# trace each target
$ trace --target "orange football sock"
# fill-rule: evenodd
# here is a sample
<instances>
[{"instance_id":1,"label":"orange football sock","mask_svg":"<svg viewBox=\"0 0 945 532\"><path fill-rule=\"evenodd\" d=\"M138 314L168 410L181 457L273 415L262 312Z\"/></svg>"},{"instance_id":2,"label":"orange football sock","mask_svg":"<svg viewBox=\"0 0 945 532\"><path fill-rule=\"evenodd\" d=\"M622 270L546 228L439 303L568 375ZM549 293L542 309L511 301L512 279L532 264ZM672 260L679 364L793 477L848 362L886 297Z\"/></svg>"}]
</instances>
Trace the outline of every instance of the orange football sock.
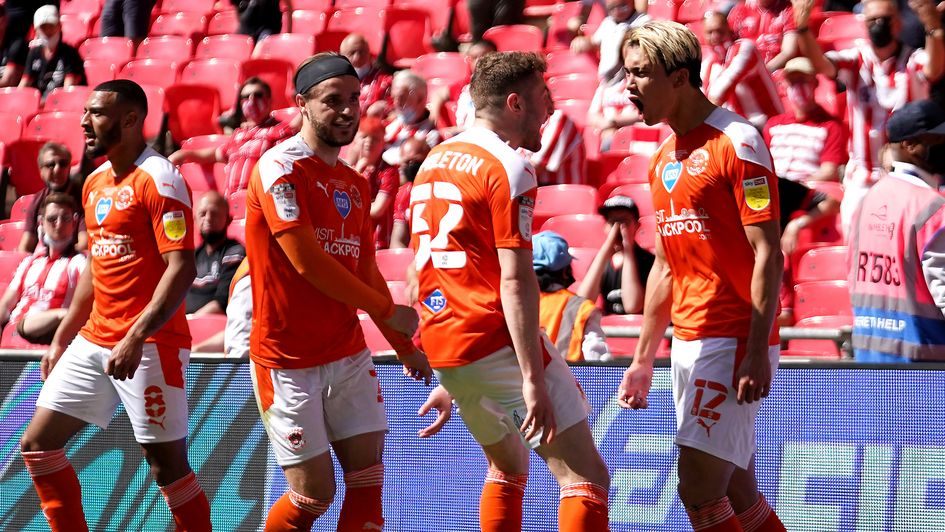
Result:
<instances>
[{"instance_id":1,"label":"orange football sock","mask_svg":"<svg viewBox=\"0 0 945 532\"><path fill-rule=\"evenodd\" d=\"M522 511L524 491L527 481L527 474L519 475L509 475L490 467L483 486L480 502L480 527L482 532L517 532L521 530L522 524Z\"/></svg>"},{"instance_id":2,"label":"orange football sock","mask_svg":"<svg viewBox=\"0 0 945 532\"><path fill-rule=\"evenodd\" d=\"M609 530L609 522L607 501L608 493L603 487L589 482L571 484L561 488L558 519L559 523L559 530L563 532L598 532L603 532Z\"/></svg>"},{"instance_id":3,"label":"orange football sock","mask_svg":"<svg viewBox=\"0 0 945 532\"><path fill-rule=\"evenodd\" d=\"M331 504L330 500L324 501L306 497L289 490L273 504L268 514L265 528L265 532L287 532L310 531L315 520L326 511Z\"/></svg>"},{"instance_id":4,"label":"orange football sock","mask_svg":"<svg viewBox=\"0 0 945 532\"><path fill-rule=\"evenodd\" d=\"M176 531L181 532L210 532L212 529L210 517L210 507L206 496L198 482L195 474L192 472L166 486L159 486L161 492L164 497L176 523Z\"/></svg>"},{"instance_id":5,"label":"orange football sock","mask_svg":"<svg viewBox=\"0 0 945 532\"><path fill-rule=\"evenodd\" d=\"M687 512L691 523L695 532L744 532L732 508L728 497L722 498L705 504L697 508L687 508Z\"/></svg>"},{"instance_id":6,"label":"orange football sock","mask_svg":"<svg viewBox=\"0 0 945 532\"><path fill-rule=\"evenodd\" d=\"M380 463L365 469L345 474L344 478L346 489L337 527L338 532L370 530L383 530L383 517L382 494L384 475L384 465Z\"/></svg>"},{"instance_id":7,"label":"orange football sock","mask_svg":"<svg viewBox=\"0 0 945 532\"><path fill-rule=\"evenodd\" d=\"M768 504L764 496L759 493L759 498L757 502L748 509L736 516L745 532L786 532L785 527L771 507Z\"/></svg>"},{"instance_id":8,"label":"orange football sock","mask_svg":"<svg viewBox=\"0 0 945 532\"><path fill-rule=\"evenodd\" d=\"M40 500L42 510L52 531L78 531L87 532L88 528L83 511L81 497L81 488L76 473L66 457L63 449L49 451L34 451L21 453Z\"/></svg>"}]
</instances>

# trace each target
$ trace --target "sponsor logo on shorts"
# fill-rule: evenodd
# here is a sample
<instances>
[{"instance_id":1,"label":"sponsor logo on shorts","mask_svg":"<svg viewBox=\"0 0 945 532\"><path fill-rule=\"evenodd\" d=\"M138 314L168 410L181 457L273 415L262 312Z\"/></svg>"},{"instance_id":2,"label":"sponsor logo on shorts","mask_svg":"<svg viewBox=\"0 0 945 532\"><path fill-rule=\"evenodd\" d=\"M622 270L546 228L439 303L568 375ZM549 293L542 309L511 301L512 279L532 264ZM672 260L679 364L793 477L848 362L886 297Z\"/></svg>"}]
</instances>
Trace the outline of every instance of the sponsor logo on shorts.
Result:
<instances>
[{"instance_id":1,"label":"sponsor logo on shorts","mask_svg":"<svg viewBox=\"0 0 945 532\"><path fill-rule=\"evenodd\" d=\"M172 211L164 214L162 218L164 231L165 235L172 241L179 241L183 239L187 232L185 215L183 211Z\"/></svg>"},{"instance_id":2,"label":"sponsor logo on shorts","mask_svg":"<svg viewBox=\"0 0 945 532\"><path fill-rule=\"evenodd\" d=\"M95 209L95 215L97 223L101 225L109 213L113 204L112 198L100 198L96 204Z\"/></svg>"},{"instance_id":3,"label":"sponsor logo on shorts","mask_svg":"<svg viewBox=\"0 0 945 532\"><path fill-rule=\"evenodd\" d=\"M306 444L303 428L297 427L289 432L286 437L287 442L292 449L297 451L303 448Z\"/></svg>"},{"instance_id":4,"label":"sponsor logo on shorts","mask_svg":"<svg viewBox=\"0 0 945 532\"><path fill-rule=\"evenodd\" d=\"M764 209L769 206L771 199L770 191L767 177L762 176L755 178L745 179L742 184L746 203L750 209L757 211Z\"/></svg>"},{"instance_id":5,"label":"sponsor logo on shorts","mask_svg":"<svg viewBox=\"0 0 945 532\"><path fill-rule=\"evenodd\" d=\"M447 300L441 289L436 289L430 293L428 297L423 300L423 305L428 309L435 314L444 309L447 305Z\"/></svg>"},{"instance_id":6,"label":"sponsor logo on shorts","mask_svg":"<svg viewBox=\"0 0 945 532\"><path fill-rule=\"evenodd\" d=\"M162 389L156 385L151 385L146 388L144 392L145 407L145 413L148 417L148 424L160 426L162 430L165 429L164 423L166 411L166 403L164 399Z\"/></svg>"}]
</instances>

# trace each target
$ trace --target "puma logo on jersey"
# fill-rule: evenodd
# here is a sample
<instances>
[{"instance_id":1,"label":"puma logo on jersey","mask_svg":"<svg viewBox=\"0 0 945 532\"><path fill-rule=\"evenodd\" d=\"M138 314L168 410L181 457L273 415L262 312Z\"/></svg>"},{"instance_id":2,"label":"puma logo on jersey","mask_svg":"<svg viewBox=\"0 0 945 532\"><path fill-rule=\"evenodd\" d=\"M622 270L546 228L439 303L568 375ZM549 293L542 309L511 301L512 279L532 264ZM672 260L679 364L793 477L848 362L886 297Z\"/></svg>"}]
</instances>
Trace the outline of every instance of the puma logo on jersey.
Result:
<instances>
[{"instance_id":1,"label":"puma logo on jersey","mask_svg":"<svg viewBox=\"0 0 945 532\"><path fill-rule=\"evenodd\" d=\"M315 185L319 188L325 193L326 197L331 197L326 185L322 183L316 181Z\"/></svg>"}]
</instances>

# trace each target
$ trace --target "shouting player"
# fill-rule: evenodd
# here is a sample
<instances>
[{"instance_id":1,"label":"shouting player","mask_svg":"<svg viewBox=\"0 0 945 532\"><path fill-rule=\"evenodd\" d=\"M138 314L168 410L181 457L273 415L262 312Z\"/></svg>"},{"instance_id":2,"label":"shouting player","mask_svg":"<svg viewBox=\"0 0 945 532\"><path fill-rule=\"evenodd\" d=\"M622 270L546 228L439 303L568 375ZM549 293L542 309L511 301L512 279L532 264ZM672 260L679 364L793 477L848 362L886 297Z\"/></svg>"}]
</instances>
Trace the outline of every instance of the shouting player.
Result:
<instances>
[{"instance_id":1,"label":"shouting player","mask_svg":"<svg viewBox=\"0 0 945 532\"><path fill-rule=\"evenodd\" d=\"M86 153L91 157L107 156L108 161L86 178L83 194L90 245L90 263L81 276L70 308L41 363L41 374L46 381L37 400L37 409L22 439L22 453L40 499L43 511L53 531L87 530L78 479L63 450L69 439L89 423L106 428L119 401L123 403L134 431L179 530L210 531L209 503L188 463L186 443L188 416L184 379L191 339L182 301L196 274L190 192L174 165L145 144L142 129L147 110L147 98L142 88L130 80L114 80L97 85L87 101L82 123L86 136Z\"/></svg>"},{"instance_id":2,"label":"shouting player","mask_svg":"<svg viewBox=\"0 0 945 532\"><path fill-rule=\"evenodd\" d=\"M409 375L428 380L433 375L424 355L416 349L410 339L417 326L417 314L412 308L394 304L375 262L368 182L338 158L340 148L351 142L358 128L360 83L354 67L340 54L323 53L306 60L295 73L296 102L303 116L302 131L265 153L254 171L248 190L246 234L253 300L253 323L249 348L257 402L279 465L283 468L290 490L273 505L267 518L266 531L310 530L313 523L328 508L336 492L329 448L333 448L344 472L345 494L337 529L343 531L382 529L383 442L387 424L377 376L362 333L356 309L364 309L377 324L398 353Z\"/></svg>"},{"instance_id":3,"label":"shouting player","mask_svg":"<svg viewBox=\"0 0 945 532\"><path fill-rule=\"evenodd\" d=\"M468 429L484 449L489 465L480 503L480 528L487 532L520 530L522 522L522 500L528 473L529 447L536 448L560 483L559 531L602 531L608 528L609 473L594 445L587 422L588 404L563 358L539 331L539 289L532 265L531 230L537 183L532 165L515 151L519 148L536 151L540 148L540 127L554 109L543 76L545 62L536 54L513 52L489 54L479 60L469 88L476 110L476 125L433 149L421 167L411 192L411 245L415 251L422 313L421 340L441 383L452 396Z\"/></svg>"},{"instance_id":4,"label":"shouting player","mask_svg":"<svg viewBox=\"0 0 945 532\"><path fill-rule=\"evenodd\" d=\"M768 395L779 355L778 338L774 324L782 270L779 236L777 183L770 154L759 132L745 119L712 104L700 90L700 46L696 36L681 24L657 20L630 31L623 44L629 96L649 126L666 121L674 132L653 157L649 172L657 225L656 258L646 285L643 328L634 359L624 376L617 395L622 407L645 409L653 372L653 358L670 319L675 327L671 358L679 453L679 493L695 531L783 531L784 527L758 491L754 471L754 422L762 398Z\"/></svg>"}]
</instances>

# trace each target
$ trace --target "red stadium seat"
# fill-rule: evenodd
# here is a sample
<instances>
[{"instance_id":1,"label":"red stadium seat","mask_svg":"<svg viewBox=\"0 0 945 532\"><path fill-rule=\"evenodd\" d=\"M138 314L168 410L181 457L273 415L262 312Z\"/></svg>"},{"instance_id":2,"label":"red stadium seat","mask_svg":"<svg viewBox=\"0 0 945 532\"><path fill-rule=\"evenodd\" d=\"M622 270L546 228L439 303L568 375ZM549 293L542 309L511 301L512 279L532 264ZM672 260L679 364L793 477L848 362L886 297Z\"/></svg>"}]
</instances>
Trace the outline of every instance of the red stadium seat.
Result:
<instances>
[{"instance_id":1,"label":"red stadium seat","mask_svg":"<svg viewBox=\"0 0 945 532\"><path fill-rule=\"evenodd\" d=\"M387 63L402 68L411 66L417 57L434 51L430 43L432 37L429 13L425 9L394 7L383 10L384 28L386 35L385 55Z\"/></svg>"},{"instance_id":2,"label":"red stadium seat","mask_svg":"<svg viewBox=\"0 0 945 532\"><path fill-rule=\"evenodd\" d=\"M655 249L656 233L656 227L655 216L651 215L646 216L641 216L639 220L640 226L635 237L635 241L638 246L653 253Z\"/></svg>"},{"instance_id":3,"label":"red stadium seat","mask_svg":"<svg viewBox=\"0 0 945 532\"><path fill-rule=\"evenodd\" d=\"M454 18L453 23L453 29L452 33L459 42L471 42L472 36L470 32L471 26L471 18L466 0L456 0L453 6L454 8L452 12ZM449 15L450 11L445 12Z\"/></svg>"},{"instance_id":4,"label":"red stadium seat","mask_svg":"<svg viewBox=\"0 0 945 532\"><path fill-rule=\"evenodd\" d=\"M119 77L129 79L141 85L153 85L166 89L176 83L177 75L177 65L174 61L159 59L139 59L128 62L120 71Z\"/></svg>"},{"instance_id":5,"label":"red stadium seat","mask_svg":"<svg viewBox=\"0 0 945 532\"><path fill-rule=\"evenodd\" d=\"M202 14L212 12L214 9L215 0L161 0L160 9L165 13L188 12L192 12Z\"/></svg>"},{"instance_id":6,"label":"red stadium seat","mask_svg":"<svg viewBox=\"0 0 945 532\"><path fill-rule=\"evenodd\" d=\"M252 58L272 58L285 60L295 68L302 62L310 57L314 52L316 42L315 37L309 34L291 33L282 33L269 36L257 43L256 47L252 54Z\"/></svg>"},{"instance_id":7,"label":"red stadium seat","mask_svg":"<svg viewBox=\"0 0 945 532\"><path fill-rule=\"evenodd\" d=\"M348 34L347 32L337 31L325 31L317 35L315 43L315 53L328 52L339 52L341 43Z\"/></svg>"},{"instance_id":8,"label":"red stadium seat","mask_svg":"<svg viewBox=\"0 0 945 532\"><path fill-rule=\"evenodd\" d=\"M570 118L574 121L577 126L583 129L587 123L587 117L591 102L590 99L582 100L575 99L573 100L560 100L554 102L555 108L561 110Z\"/></svg>"},{"instance_id":9,"label":"red stadium seat","mask_svg":"<svg viewBox=\"0 0 945 532\"><path fill-rule=\"evenodd\" d=\"M817 248L809 250L801 257L795 277L797 282L818 281L847 280L850 273L850 266L848 262L848 248L844 246L830 246Z\"/></svg>"},{"instance_id":10,"label":"red stadium seat","mask_svg":"<svg viewBox=\"0 0 945 532\"><path fill-rule=\"evenodd\" d=\"M246 190L240 190L229 195L228 200L230 207L230 211L231 215L234 220L244 219L246 210Z\"/></svg>"},{"instance_id":11,"label":"red stadium seat","mask_svg":"<svg viewBox=\"0 0 945 532\"><path fill-rule=\"evenodd\" d=\"M219 92L215 87L203 85L191 85L181 84L172 86L165 91L165 98L164 111L168 116L168 128L174 141L180 144L186 139L199 135L209 135L221 132L217 122L220 111L220 99Z\"/></svg>"},{"instance_id":12,"label":"red stadium seat","mask_svg":"<svg viewBox=\"0 0 945 532\"><path fill-rule=\"evenodd\" d=\"M203 135L195 135L188 138L181 143L182 149L194 150L208 148L217 148L227 143L230 137L228 135L218 134L207 134Z\"/></svg>"},{"instance_id":13,"label":"red stadium seat","mask_svg":"<svg viewBox=\"0 0 945 532\"><path fill-rule=\"evenodd\" d=\"M187 317L188 324L192 340L192 345L195 346L219 333L225 329L227 318L225 314L206 314L197 316L191 315Z\"/></svg>"},{"instance_id":14,"label":"red stadium seat","mask_svg":"<svg viewBox=\"0 0 945 532\"><path fill-rule=\"evenodd\" d=\"M570 247L599 249L606 239L606 220L598 214L567 214L550 217L540 227L540 231L553 231L563 237Z\"/></svg>"},{"instance_id":15,"label":"red stadium seat","mask_svg":"<svg viewBox=\"0 0 945 532\"><path fill-rule=\"evenodd\" d=\"M141 43L136 53L136 59L156 59L167 60L179 64L191 58L193 51L193 40L187 36L175 35L162 35L145 38Z\"/></svg>"},{"instance_id":16,"label":"red stadium seat","mask_svg":"<svg viewBox=\"0 0 945 532\"><path fill-rule=\"evenodd\" d=\"M208 25L208 17L201 13L187 12L178 12L176 13L164 13L158 16L153 23L150 30L150 35L154 36L165 35L181 35L196 40L202 39Z\"/></svg>"},{"instance_id":17,"label":"red stadium seat","mask_svg":"<svg viewBox=\"0 0 945 532\"><path fill-rule=\"evenodd\" d=\"M450 12L453 7L453 0L397 0L393 3L400 8L411 8L423 10L429 15L430 31L432 35L438 35L444 31L449 21Z\"/></svg>"},{"instance_id":18,"label":"red stadium seat","mask_svg":"<svg viewBox=\"0 0 945 532\"><path fill-rule=\"evenodd\" d=\"M207 36L198 44L194 57L199 59L206 58L229 59L237 61L244 61L249 59L252 53L255 44L251 36L232 34Z\"/></svg>"},{"instance_id":19,"label":"red stadium seat","mask_svg":"<svg viewBox=\"0 0 945 532\"><path fill-rule=\"evenodd\" d=\"M801 339L788 341L788 351L805 353L809 356L829 358L839 358L841 354L836 342L829 340L822 340ZM807 318L798 321L794 326L800 328L813 328L817 329L834 328L851 328L853 324L853 320L852 316L820 316Z\"/></svg>"},{"instance_id":20,"label":"red stadium seat","mask_svg":"<svg viewBox=\"0 0 945 532\"><path fill-rule=\"evenodd\" d=\"M227 229L227 237L236 240L245 246L246 241L245 230L245 219L241 220L235 220L231 222Z\"/></svg>"},{"instance_id":21,"label":"red stadium seat","mask_svg":"<svg viewBox=\"0 0 945 532\"><path fill-rule=\"evenodd\" d=\"M381 9L387 7L392 4L390 0L335 0L334 7L338 9L362 7L365 7Z\"/></svg>"},{"instance_id":22,"label":"red stadium seat","mask_svg":"<svg viewBox=\"0 0 945 532\"><path fill-rule=\"evenodd\" d=\"M649 173L650 158L649 156L638 154L631 154L622 160L615 171L608 176L608 181L614 181L625 184L638 183L649 183Z\"/></svg>"},{"instance_id":23,"label":"red stadium seat","mask_svg":"<svg viewBox=\"0 0 945 532\"><path fill-rule=\"evenodd\" d=\"M817 39L819 43L835 47L839 43L849 43L857 39L867 39L868 37L866 28L861 15L850 13L833 15L824 20L818 31Z\"/></svg>"},{"instance_id":24,"label":"red stadium seat","mask_svg":"<svg viewBox=\"0 0 945 532\"><path fill-rule=\"evenodd\" d=\"M717 11L725 3L718 0L685 0L680 3L675 19L676 21L684 24L701 21L707 12L712 11Z\"/></svg>"},{"instance_id":25,"label":"red stadium seat","mask_svg":"<svg viewBox=\"0 0 945 532\"><path fill-rule=\"evenodd\" d=\"M133 44L130 39L123 37L93 37L85 40L79 47L80 55L85 59L107 60L115 64L124 64L131 60L133 56Z\"/></svg>"},{"instance_id":26,"label":"red stadium seat","mask_svg":"<svg viewBox=\"0 0 945 532\"><path fill-rule=\"evenodd\" d=\"M226 34L235 34L239 26L238 13L234 10L228 10L215 13L208 22L206 34L210 36Z\"/></svg>"},{"instance_id":27,"label":"red stadium seat","mask_svg":"<svg viewBox=\"0 0 945 532\"><path fill-rule=\"evenodd\" d=\"M205 174L203 166L198 163L184 163L179 166L179 171L184 178L193 193L196 194L213 190L216 190L215 181L213 181L212 166L210 166L211 172L209 176Z\"/></svg>"},{"instance_id":28,"label":"red stadium seat","mask_svg":"<svg viewBox=\"0 0 945 532\"><path fill-rule=\"evenodd\" d=\"M26 219L28 209L36 194L27 194L17 198L11 207L11 211L9 221L21 221Z\"/></svg>"},{"instance_id":29,"label":"red stadium seat","mask_svg":"<svg viewBox=\"0 0 945 532\"><path fill-rule=\"evenodd\" d=\"M77 47L85 40L93 35L93 27L97 19L97 14L89 13L68 13L60 15L60 20L62 35L62 41L75 47Z\"/></svg>"},{"instance_id":30,"label":"red stadium seat","mask_svg":"<svg viewBox=\"0 0 945 532\"><path fill-rule=\"evenodd\" d=\"M165 92L163 88L156 86L143 84L141 86L145 93L148 101L148 113L145 118L143 132L146 139L153 139L159 135L163 126L164 112L164 104Z\"/></svg>"},{"instance_id":31,"label":"red stadium seat","mask_svg":"<svg viewBox=\"0 0 945 532\"><path fill-rule=\"evenodd\" d=\"M103 3L98 0L70 0L60 2L60 14L68 14L97 13L101 11Z\"/></svg>"},{"instance_id":32,"label":"red stadium seat","mask_svg":"<svg viewBox=\"0 0 945 532\"><path fill-rule=\"evenodd\" d=\"M20 336L16 331L16 327L12 324L9 324L3 328L2 336L0 336L0 348L8 349L29 350L42 350L44 351L49 347L45 345L33 344L20 337Z\"/></svg>"},{"instance_id":33,"label":"red stadium seat","mask_svg":"<svg viewBox=\"0 0 945 532\"><path fill-rule=\"evenodd\" d=\"M35 193L43 189L45 185L39 173L38 161L39 149L48 141L44 139L24 139L4 145L4 152L5 166L10 167L10 180L18 196Z\"/></svg>"},{"instance_id":34,"label":"red stadium seat","mask_svg":"<svg viewBox=\"0 0 945 532\"><path fill-rule=\"evenodd\" d=\"M653 19L676 20L680 3L675 0L649 0L648 5L647 14Z\"/></svg>"},{"instance_id":35,"label":"red stadium seat","mask_svg":"<svg viewBox=\"0 0 945 532\"><path fill-rule=\"evenodd\" d=\"M331 9L333 5L333 0L292 0L292 6L294 11L303 10L316 10L327 11Z\"/></svg>"},{"instance_id":36,"label":"red stadium seat","mask_svg":"<svg viewBox=\"0 0 945 532\"><path fill-rule=\"evenodd\" d=\"M77 85L75 86L54 88L47 96L43 109L45 111L59 111L84 112L86 102L92 90L91 86L81 86Z\"/></svg>"},{"instance_id":37,"label":"red stadium seat","mask_svg":"<svg viewBox=\"0 0 945 532\"><path fill-rule=\"evenodd\" d=\"M18 246L25 228L25 222L21 221L13 222L8 222L0 223L0 250L5 251L15 251Z\"/></svg>"},{"instance_id":38,"label":"red stadium seat","mask_svg":"<svg viewBox=\"0 0 945 532\"><path fill-rule=\"evenodd\" d=\"M12 250L0 251L0 282L6 283L10 283L19 265L25 257L29 256L29 253Z\"/></svg>"},{"instance_id":39,"label":"red stadium seat","mask_svg":"<svg viewBox=\"0 0 945 532\"><path fill-rule=\"evenodd\" d=\"M653 215L654 213L649 183L640 183L638 184L630 184L622 185L614 189L608 197L612 197L618 195L623 195L632 198L638 207L641 217L646 216Z\"/></svg>"},{"instance_id":40,"label":"red stadium seat","mask_svg":"<svg viewBox=\"0 0 945 532\"><path fill-rule=\"evenodd\" d=\"M35 115L26 126L24 136L53 140L67 146L72 156L73 166L77 166L81 161L81 156L85 148L85 136L81 124L83 112L63 112L55 111Z\"/></svg>"},{"instance_id":41,"label":"red stadium seat","mask_svg":"<svg viewBox=\"0 0 945 532\"><path fill-rule=\"evenodd\" d=\"M825 181L805 181L804 184L810 188L825 193L838 201L842 201L844 194L843 186L839 182Z\"/></svg>"},{"instance_id":42,"label":"red stadium seat","mask_svg":"<svg viewBox=\"0 0 945 532\"><path fill-rule=\"evenodd\" d=\"M523 12L526 17L547 17L551 15L554 9L557 4L558 0L526 0Z\"/></svg>"},{"instance_id":43,"label":"red stadium seat","mask_svg":"<svg viewBox=\"0 0 945 532\"><path fill-rule=\"evenodd\" d=\"M336 10L328 20L325 30L353 33L358 33L364 36L368 43L371 55L378 55L381 51L384 37L384 33L378 30L384 27L383 10L378 7L350 7Z\"/></svg>"},{"instance_id":44,"label":"red stadium seat","mask_svg":"<svg viewBox=\"0 0 945 532\"><path fill-rule=\"evenodd\" d=\"M586 185L565 184L559 185L542 186L537 189L537 197L534 212L533 227L540 228L545 221L554 216L569 214L596 214L599 201L597 190L593 187Z\"/></svg>"},{"instance_id":45,"label":"red stadium seat","mask_svg":"<svg viewBox=\"0 0 945 532\"><path fill-rule=\"evenodd\" d=\"M41 94L38 89L31 87L8 87L6 88L0 88L0 108L8 112L15 112L20 114L27 118L31 115L39 111L40 107Z\"/></svg>"},{"instance_id":46,"label":"red stadium seat","mask_svg":"<svg viewBox=\"0 0 945 532\"><path fill-rule=\"evenodd\" d=\"M119 69L109 60L102 60L86 59L84 62L84 68L89 86L93 87L103 82L115 79Z\"/></svg>"},{"instance_id":47,"label":"red stadium seat","mask_svg":"<svg viewBox=\"0 0 945 532\"><path fill-rule=\"evenodd\" d=\"M493 41L500 52L511 51L530 51L539 52L543 50L544 36L541 31L535 26L524 24L516 24L512 25L504 25L494 26L485 31L483 35L484 38Z\"/></svg>"},{"instance_id":48,"label":"red stadium seat","mask_svg":"<svg viewBox=\"0 0 945 532\"><path fill-rule=\"evenodd\" d=\"M414 254L412 249L408 248L403 248L399 249L381 249L376 252L376 259L378 267L385 280L390 281L402 281L406 280L406 269L414 262Z\"/></svg>"},{"instance_id":49,"label":"red stadium seat","mask_svg":"<svg viewBox=\"0 0 945 532\"><path fill-rule=\"evenodd\" d=\"M796 320L800 321L806 318L822 316L852 316L852 310L849 290L846 281L811 281L797 284L795 288L795 300L794 313Z\"/></svg>"},{"instance_id":50,"label":"red stadium seat","mask_svg":"<svg viewBox=\"0 0 945 532\"><path fill-rule=\"evenodd\" d=\"M290 122L296 118L300 113L299 107L286 107L288 108L276 109L271 112L271 116L280 122Z\"/></svg>"},{"instance_id":51,"label":"red stadium seat","mask_svg":"<svg viewBox=\"0 0 945 532\"><path fill-rule=\"evenodd\" d=\"M26 120L21 114L14 112L0 112L0 144L7 145L20 139L22 136Z\"/></svg>"},{"instance_id":52,"label":"red stadium seat","mask_svg":"<svg viewBox=\"0 0 945 532\"><path fill-rule=\"evenodd\" d=\"M597 76L597 64L593 57L587 54L574 54L569 51L556 51L548 54L546 58L547 66L545 77L550 79L559 76L575 74L585 74Z\"/></svg>"},{"instance_id":53,"label":"red stadium seat","mask_svg":"<svg viewBox=\"0 0 945 532\"><path fill-rule=\"evenodd\" d=\"M596 73L592 74L572 74L553 77L548 80L547 84L552 97L554 101L563 100L582 99L593 98L595 92L599 84Z\"/></svg>"},{"instance_id":54,"label":"red stadium seat","mask_svg":"<svg viewBox=\"0 0 945 532\"><path fill-rule=\"evenodd\" d=\"M634 153L649 155L653 153L658 147L660 142L665 139L668 134L664 128L657 126L648 126L635 124L622 127L617 130L614 135L611 142L611 151Z\"/></svg>"},{"instance_id":55,"label":"red stadium seat","mask_svg":"<svg viewBox=\"0 0 945 532\"><path fill-rule=\"evenodd\" d=\"M334 10L330 9L324 10L294 10L291 16L293 29L299 29L304 28L305 32L296 33L292 35L317 35L323 32L329 18Z\"/></svg>"},{"instance_id":56,"label":"red stadium seat","mask_svg":"<svg viewBox=\"0 0 945 532\"><path fill-rule=\"evenodd\" d=\"M373 356L384 355L391 355L395 353L389 343L373 321L367 314L359 314L360 323L368 349L370 350Z\"/></svg>"},{"instance_id":57,"label":"red stadium seat","mask_svg":"<svg viewBox=\"0 0 945 532\"><path fill-rule=\"evenodd\" d=\"M230 60L206 59L195 59L186 64L181 71L179 82L183 84L201 84L216 88L220 97L221 107L228 109L231 101L235 100L239 88L240 72L240 65Z\"/></svg>"},{"instance_id":58,"label":"red stadium seat","mask_svg":"<svg viewBox=\"0 0 945 532\"><path fill-rule=\"evenodd\" d=\"M272 92L272 108L283 108L292 105L293 101L289 94L294 94L293 77L296 66L283 59L271 58L258 58L248 60L241 65L240 78L241 83L251 77L258 77L268 84Z\"/></svg>"},{"instance_id":59,"label":"red stadium seat","mask_svg":"<svg viewBox=\"0 0 945 532\"><path fill-rule=\"evenodd\" d=\"M448 79L453 82L465 84L469 80L470 72L468 64L464 56L455 52L440 52L426 54L418 56L411 67L412 70L425 79L429 80L435 78Z\"/></svg>"},{"instance_id":60,"label":"red stadium seat","mask_svg":"<svg viewBox=\"0 0 945 532\"><path fill-rule=\"evenodd\" d=\"M639 338L620 338L608 336L607 343L611 350L612 355L616 358L633 357ZM601 317L601 323L602 327L641 327L643 322L643 315L628 314L630 315L609 315ZM661 343L656 356L659 358L664 358L669 356L670 345L668 340L664 339Z\"/></svg>"}]
</instances>

